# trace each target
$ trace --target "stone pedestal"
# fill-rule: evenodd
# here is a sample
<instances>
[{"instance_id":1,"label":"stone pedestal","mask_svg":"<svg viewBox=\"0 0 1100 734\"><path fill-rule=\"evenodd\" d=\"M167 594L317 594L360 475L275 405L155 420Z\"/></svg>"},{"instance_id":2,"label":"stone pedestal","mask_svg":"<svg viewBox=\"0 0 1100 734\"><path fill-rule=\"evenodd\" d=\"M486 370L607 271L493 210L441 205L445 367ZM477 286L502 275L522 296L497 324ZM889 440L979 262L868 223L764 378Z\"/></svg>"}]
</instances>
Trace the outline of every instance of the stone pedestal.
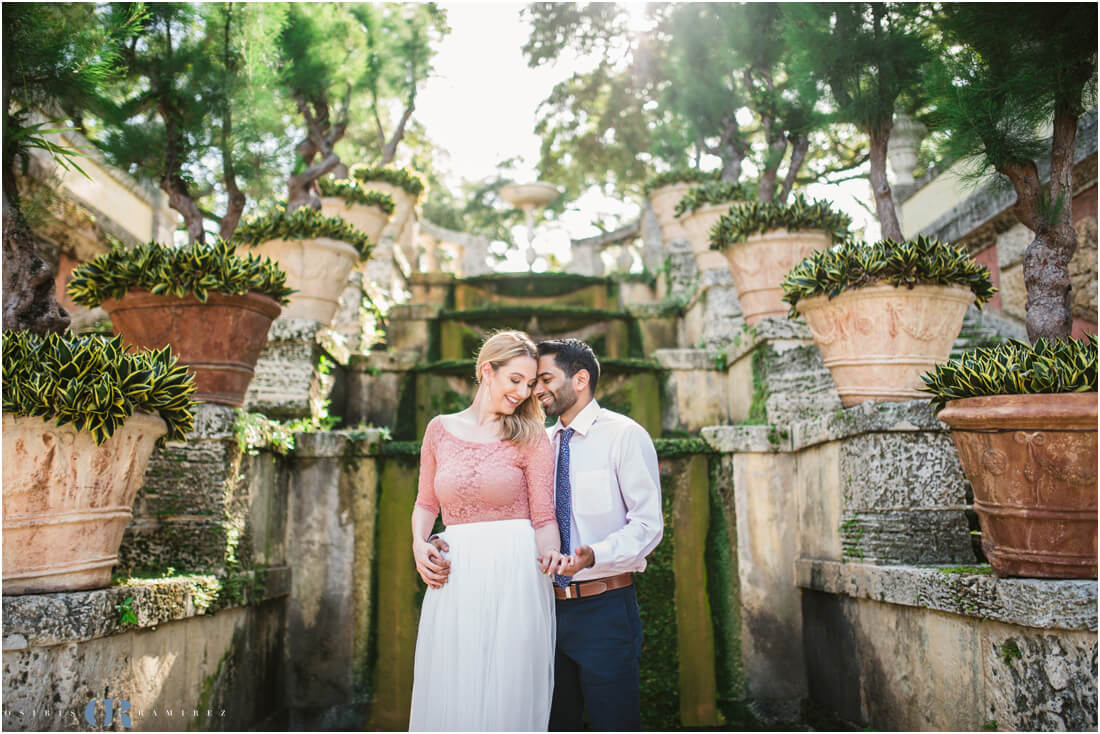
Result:
<instances>
[{"instance_id":1,"label":"stone pedestal","mask_svg":"<svg viewBox=\"0 0 1100 734\"><path fill-rule=\"evenodd\" d=\"M411 295L410 302L414 304L429 304L443 307L447 302L449 294L454 282L454 276L449 273L415 273L410 276L408 284Z\"/></svg>"},{"instance_id":2,"label":"stone pedestal","mask_svg":"<svg viewBox=\"0 0 1100 734\"><path fill-rule=\"evenodd\" d=\"M699 349L657 349L652 356L666 371L664 375L664 396L661 426L665 433L680 431L696 433L703 427L729 423L729 400L727 394L729 382L725 368L724 359L718 352Z\"/></svg>"},{"instance_id":3,"label":"stone pedestal","mask_svg":"<svg viewBox=\"0 0 1100 734\"><path fill-rule=\"evenodd\" d=\"M345 349L319 322L294 319L275 319L270 330L267 344L257 364L254 377L246 394L245 409L279 419L301 418L322 415L326 409L326 400L341 404L338 393L343 389L343 374L348 355Z\"/></svg>"},{"instance_id":4,"label":"stone pedestal","mask_svg":"<svg viewBox=\"0 0 1100 734\"><path fill-rule=\"evenodd\" d=\"M372 352L361 356L353 357L349 365L347 395L344 411L345 422L350 425L364 423L379 427L392 427L396 425L402 383L408 373L419 362L419 354L415 351L397 352Z\"/></svg>"},{"instance_id":5,"label":"stone pedestal","mask_svg":"<svg viewBox=\"0 0 1100 734\"><path fill-rule=\"evenodd\" d=\"M410 351L416 352L422 360L427 358L431 325L438 315L440 307L430 304L400 304L392 307L387 316L387 347L395 352Z\"/></svg>"}]
</instances>

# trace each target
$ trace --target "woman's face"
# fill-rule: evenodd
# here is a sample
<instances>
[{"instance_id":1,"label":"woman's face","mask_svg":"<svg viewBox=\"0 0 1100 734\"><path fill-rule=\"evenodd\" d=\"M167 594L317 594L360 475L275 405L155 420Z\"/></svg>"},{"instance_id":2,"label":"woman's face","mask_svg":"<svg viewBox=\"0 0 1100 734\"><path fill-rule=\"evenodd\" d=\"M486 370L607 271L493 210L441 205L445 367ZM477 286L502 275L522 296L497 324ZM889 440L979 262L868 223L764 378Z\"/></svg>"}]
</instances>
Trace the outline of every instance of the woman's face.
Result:
<instances>
[{"instance_id":1,"label":"woman's face","mask_svg":"<svg viewBox=\"0 0 1100 734\"><path fill-rule=\"evenodd\" d=\"M484 369L488 374L482 378L490 389L490 411L503 414L512 414L523 402L529 398L536 378L537 363L534 358L526 356L512 358L498 369L494 370L491 365L486 365Z\"/></svg>"}]
</instances>

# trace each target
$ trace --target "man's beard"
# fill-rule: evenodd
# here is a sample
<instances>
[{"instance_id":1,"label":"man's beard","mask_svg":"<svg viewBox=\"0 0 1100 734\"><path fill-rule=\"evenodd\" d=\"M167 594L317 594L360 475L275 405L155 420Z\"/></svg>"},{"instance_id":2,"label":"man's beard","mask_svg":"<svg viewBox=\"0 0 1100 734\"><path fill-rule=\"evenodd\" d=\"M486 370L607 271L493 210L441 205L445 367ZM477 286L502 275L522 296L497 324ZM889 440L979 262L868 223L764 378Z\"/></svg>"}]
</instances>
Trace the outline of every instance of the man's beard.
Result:
<instances>
[{"instance_id":1,"label":"man's beard","mask_svg":"<svg viewBox=\"0 0 1100 734\"><path fill-rule=\"evenodd\" d=\"M548 405L544 406L544 410L547 416L552 417L557 417L571 408L577 402L577 394L570 384L567 383L558 391L552 394L552 402Z\"/></svg>"}]
</instances>

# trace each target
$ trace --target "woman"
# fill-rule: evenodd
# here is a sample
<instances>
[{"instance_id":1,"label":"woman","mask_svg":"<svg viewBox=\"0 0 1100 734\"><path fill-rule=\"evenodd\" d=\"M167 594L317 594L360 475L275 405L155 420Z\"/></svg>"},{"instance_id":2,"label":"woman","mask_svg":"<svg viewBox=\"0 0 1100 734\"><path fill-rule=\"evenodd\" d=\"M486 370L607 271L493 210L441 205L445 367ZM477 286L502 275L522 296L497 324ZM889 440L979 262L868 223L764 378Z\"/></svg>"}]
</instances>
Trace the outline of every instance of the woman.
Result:
<instances>
[{"instance_id":1,"label":"woman","mask_svg":"<svg viewBox=\"0 0 1100 734\"><path fill-rule=\"evenodd\" d=\"M416 648L410 731L547 730L552 695L555 634L553 589L547 570L561 558L553 490L554 455L544 429L543 411L532 393L537 371L537 348L523 332L509 331L495 334L483 344L476 362L477 393L470 407L459 413L435 417L427 426L422 445L418 495L412 516L413 550L418 572L429 586L422 607ZM440 507L447 528L444 533L450 570L445 583L429 569L438 553L428 540Z\"/></svg>"}]
</instances>

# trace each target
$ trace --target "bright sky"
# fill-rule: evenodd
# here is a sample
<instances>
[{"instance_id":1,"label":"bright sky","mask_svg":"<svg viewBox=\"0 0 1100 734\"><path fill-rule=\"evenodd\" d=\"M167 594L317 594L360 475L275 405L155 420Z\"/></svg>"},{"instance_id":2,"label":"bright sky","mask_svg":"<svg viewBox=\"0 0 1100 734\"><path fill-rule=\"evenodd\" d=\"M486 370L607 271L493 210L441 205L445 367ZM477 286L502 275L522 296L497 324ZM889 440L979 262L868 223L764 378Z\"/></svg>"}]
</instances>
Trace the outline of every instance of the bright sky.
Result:
<instances>
[{"instance_id":1,"label":"bright sky","mask_svg":"<svg viewBox=\"0 0 1100 734\"><path fill-rule=\"evenodd\" d=\"M440 4L446 9L452 32L444 39L434 60L436 75L426 83L417 100L416 117L424 124L430 138L450 154L442 167L451 169L450 183L456 187L464 179L474 181L493 175L497 164L512 157L523 161L515 176L518 181L535 180L540 141L534 132L537 107L549 94L554 84L572 74L577 62L563 59L555 65L529 69L521 50L530 32L519 16L522 3L449 2ZM593 191L581 197L557 222L544 225L536 231L535 251L554 253L559 259L568 260L568 240L598 234L599 230L590 223L613 215L630 219L639 211L636 203L611 200ZM870 202L870 187L864 179L837 186L810 186L807 196L829 199L852 216L855 227L866 227L868 237L878 237L878 223L854 201L856 197ZM527 262L515 248L501 270L526 270ZM629 4L641 22L644 3ZM521 243L527 235L519 227L514 235ZM536 270L544 266L540 258Z\"/></svg>"}]
</instances>

